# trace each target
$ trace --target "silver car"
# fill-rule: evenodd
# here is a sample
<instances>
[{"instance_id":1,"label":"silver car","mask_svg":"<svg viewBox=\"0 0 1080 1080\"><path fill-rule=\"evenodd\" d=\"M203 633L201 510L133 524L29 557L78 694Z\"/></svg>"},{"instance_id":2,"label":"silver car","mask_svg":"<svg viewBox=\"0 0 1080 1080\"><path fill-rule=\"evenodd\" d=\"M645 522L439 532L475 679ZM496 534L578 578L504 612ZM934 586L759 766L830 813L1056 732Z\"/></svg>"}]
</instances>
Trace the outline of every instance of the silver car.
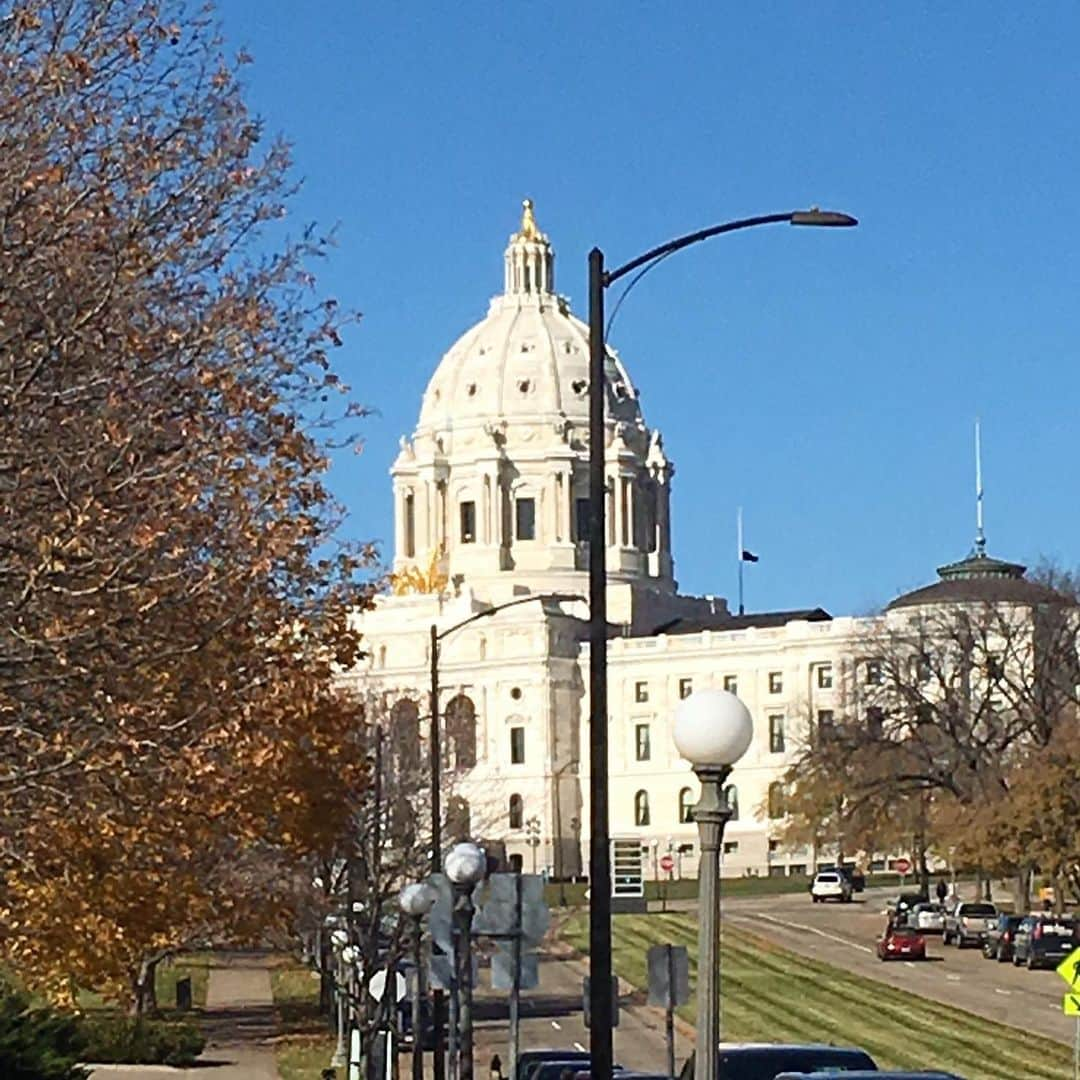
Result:
<instances>
[{"instance_id":1,"label":"silver car","mask_svg":"<svg viewBox=\"0 0 1080 1080\"><path fill-rule=\"evenodd\" d=\"M930 902L926 902L915 905L908 917L908 925L922 933L938 934L943 932L944 927L945 911L943 905Z\"/></svg>"}]
</instances>

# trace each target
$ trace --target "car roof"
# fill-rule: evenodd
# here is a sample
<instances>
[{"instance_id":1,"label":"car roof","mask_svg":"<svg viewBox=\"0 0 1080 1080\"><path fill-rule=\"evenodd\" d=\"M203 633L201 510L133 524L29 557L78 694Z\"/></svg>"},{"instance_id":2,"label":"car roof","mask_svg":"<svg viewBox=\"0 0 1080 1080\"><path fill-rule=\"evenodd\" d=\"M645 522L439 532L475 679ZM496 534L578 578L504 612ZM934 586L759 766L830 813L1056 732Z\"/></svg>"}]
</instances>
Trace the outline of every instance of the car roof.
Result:
<instances>
[{"instance_id":1,"label":"car roof","mask_svg":"<svg viewBox=\"0 0 1080 1080\"><path fill-rule=\"evenodd\" d=\"M861 1070L843 1071L843 1080L963 1080L954 1074L937 1071L927 1072ZM785 1071L777 1076L774 1080L836 1080L836 1072L818 1071L807 1073Z\"/></svg>"}]
</instances>

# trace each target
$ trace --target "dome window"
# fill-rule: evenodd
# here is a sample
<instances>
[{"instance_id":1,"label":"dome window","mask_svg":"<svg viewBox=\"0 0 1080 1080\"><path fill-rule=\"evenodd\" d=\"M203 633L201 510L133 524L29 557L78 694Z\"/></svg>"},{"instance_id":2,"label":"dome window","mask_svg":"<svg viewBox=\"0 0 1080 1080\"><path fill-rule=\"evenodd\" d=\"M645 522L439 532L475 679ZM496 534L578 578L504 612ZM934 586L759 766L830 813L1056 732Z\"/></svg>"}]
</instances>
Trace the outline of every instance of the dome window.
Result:
<instances>
[{"instance_id":1,"label":"dome window","mask_svg":"<svg viewBox=\"0 0 1080 1080\"><path fill-rule=\"evenodd\" d=\"M477 389L477 383L470 383L467 387L467 393L470 398L476 395Z\"/></svg>"},{"instance_id":2,"label":"dome window","mask_svg":"<svg viewBox=\"0 0 1080 1080\"><path fill-rule=\"evenodd\" d=\"M523 379L518 381L518 388L521 393L525 394L529 392L531 385L530 379Z\"/></svg>"},{"instance_id":3,"label":"dome window","mask_svg":"<svg viewBox=\"0 0 1080 1080\"><path fill-rule=\"evenodd\" d=\"M510 694L511 698L515 700L520 700L522 696L522 692L520 687L515 686L511 689Z\"/></svg>"},{"instance_id":4,"label":"dome window","mask_svg":"<svg viewBox=\"0 0 1080 1080\"><path fill-rule=\"evenodd\" d=\"M536 539L535 500L530 498L519 498L515 500L515 538L519 541L531 541Z\"/></svg>"},{"instance_id":5,"label":"dome window","mask_svg":"<svg viewBox=\"0 0 1080 1080\"><path fill-rule=\"evenodd\" d=\"M627 395L626 386L621 382L616 382L613 387L613 392L615 397L620 400L624 399Z\"/></svg>"},{"instance_id":6,"label":"dome window","mask_svg":"<svg viewBox=\"0 0 1080 1080\"><path fill-rule=\"evenodd\" d=\"M578 379L573 381L571 385L574 393L579 397L584 395L587 390L588 384L586 379Z\"/></svg>"}]
</instances>

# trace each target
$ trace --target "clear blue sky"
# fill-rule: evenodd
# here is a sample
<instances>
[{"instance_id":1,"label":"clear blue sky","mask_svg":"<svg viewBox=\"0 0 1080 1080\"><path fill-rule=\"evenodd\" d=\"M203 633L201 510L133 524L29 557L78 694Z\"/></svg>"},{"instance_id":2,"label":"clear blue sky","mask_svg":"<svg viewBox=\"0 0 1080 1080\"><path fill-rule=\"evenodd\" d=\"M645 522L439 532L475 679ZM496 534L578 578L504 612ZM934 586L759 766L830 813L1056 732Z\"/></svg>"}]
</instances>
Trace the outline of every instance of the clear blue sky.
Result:
<instances>
[{"instance_id":1,"label":"clear blue sky","mask_svg":"<svg viewBox=\"0 0 1080 1080\"><path fill-rule=\"evenodd\" d=\"M557 250L558 287L584 315L585 255L597 243L618 263L673 235L729 218L818 204L856 214L860 229L833 232L774 227L724 237L675 257L644 281L624 307L611 334L676 465L674 532L677 575L684 590L734 596L735 507L745 506L746 543L762 560L747 570L750 609L822 605L837 613L859 613L933 577L935 566L966 554L974 534L972 421L983 419L987 530L991 554L1024 561L1046 554L1076 564L1080 507L1076 491L1080 275L1077 215L1080 8L1073 2L881 3L644 4L627 2L363 3L358 0L219 0L228 39L255 55L245 77L254 111L293 142L302 187L295 218L338 225L338 250L319 272L322 288L365 314L336 357L356 396L380 412L364 424L365 452L336 462L331 485L351 510L348 532L392 544L389 468L401 434L413 430L422 390L440 356L501 287L501 254L527 195Z\"/></svg>"}]
</instances>

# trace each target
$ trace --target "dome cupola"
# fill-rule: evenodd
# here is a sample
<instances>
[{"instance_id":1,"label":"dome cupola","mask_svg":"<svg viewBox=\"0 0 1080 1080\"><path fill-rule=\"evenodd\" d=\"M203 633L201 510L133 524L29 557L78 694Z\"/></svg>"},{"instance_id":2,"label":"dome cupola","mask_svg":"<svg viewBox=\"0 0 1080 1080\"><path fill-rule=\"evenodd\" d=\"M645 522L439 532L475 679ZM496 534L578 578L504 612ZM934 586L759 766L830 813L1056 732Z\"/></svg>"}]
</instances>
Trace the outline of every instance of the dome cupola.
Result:
<instances>
[{"instance_id":1,"label":"dome cupola","mask_svg":"<svg viewBox=\"0 0 1080 1080\"><path fill-rule=\"evenodd\" d=\"M465 333L446 352L427 385L412 440L405 440L392 470L396 503L395 570L429 563L437 553L449 578L482 590L499 580L517 589L583 589L587 564L586 542L589 372L588 326L571 313L568 300L554 292L555 255L549 239L539 228L531 200L525 200L519 230L511 235L504 254L504 291L491 300L487 316ZM669 529L669 492L672 469L657 434L646 427L637 392L615 350L607 350L604 382L609 529L608 565L613 580L649 582L664 591L673 590Z\"/></svg>"}]
</instances>

